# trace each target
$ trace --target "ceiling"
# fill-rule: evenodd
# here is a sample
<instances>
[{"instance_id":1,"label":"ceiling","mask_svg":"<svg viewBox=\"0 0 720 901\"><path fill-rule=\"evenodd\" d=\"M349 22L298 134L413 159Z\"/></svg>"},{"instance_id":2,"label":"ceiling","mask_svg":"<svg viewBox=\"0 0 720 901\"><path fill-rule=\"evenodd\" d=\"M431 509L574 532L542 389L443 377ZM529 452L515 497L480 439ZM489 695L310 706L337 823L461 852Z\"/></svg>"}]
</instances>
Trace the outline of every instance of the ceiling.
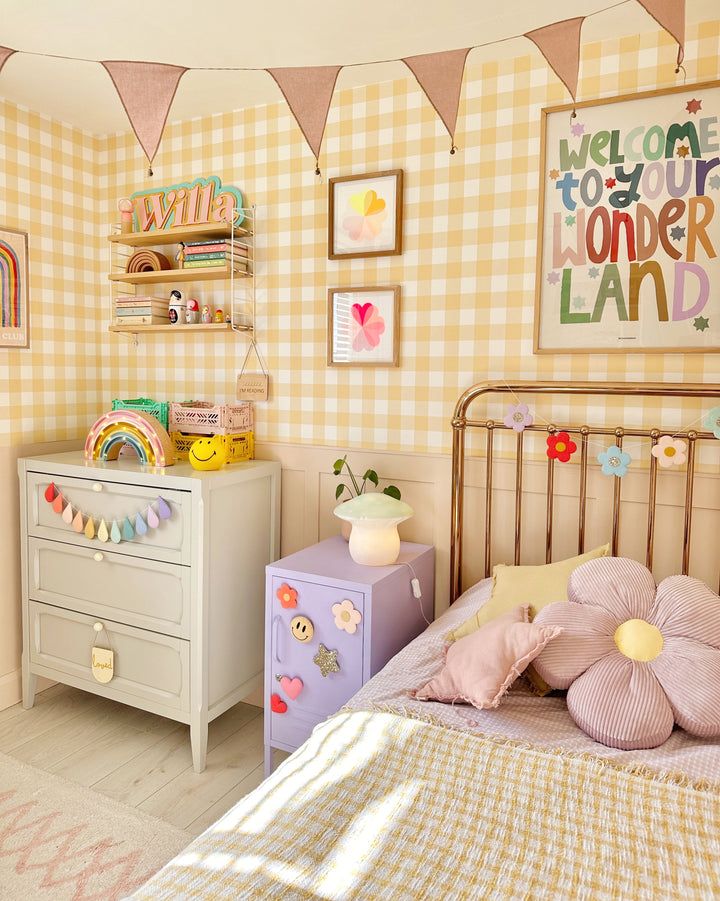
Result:
<instances>
[{"instance_id":1,"label":"ceiling","mask_svg":"<svg viewBox=\"0 0 720 901\"><path fill-rule=\"evenodd\" d=\"M17 49L91 59L123 59L173 63L191 67L262 67L356 63L451 49L501 39L565 18L589 14L613 4L614 0L505 0L501 4L484 0L311 0L265 0L259 4L229 0L75 0L0 0L0 44ZM0 96L98 134L128 130L127 120L107 73L95 63L15 54L0 75ZM265 72L188 72L181 81L169 119L178 120L280 100L279 89ZM583 25L583 42L658 28L635 0L627 0L616 8L599 13ZM400 62L346 69L340 73L338 88L408 76ZM473 59L518 55L536 51L522 38L473 51ZM717 0L687 0L687 22L717 19ZM692 60L688 58L688 77L692 80Z\"/></svg>"}]
</instances>

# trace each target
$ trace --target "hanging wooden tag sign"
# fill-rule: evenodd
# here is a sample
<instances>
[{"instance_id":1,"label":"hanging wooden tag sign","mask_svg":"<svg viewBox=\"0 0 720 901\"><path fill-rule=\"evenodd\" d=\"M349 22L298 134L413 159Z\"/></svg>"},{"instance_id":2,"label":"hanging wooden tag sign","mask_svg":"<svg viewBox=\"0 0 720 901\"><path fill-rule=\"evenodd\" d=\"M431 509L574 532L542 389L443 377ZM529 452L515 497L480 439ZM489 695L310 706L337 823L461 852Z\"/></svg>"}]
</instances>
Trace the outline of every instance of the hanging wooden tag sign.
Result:
<instances>
[{"instance_id":1,"label":"hanging wooden tag sign","mask_svg":"<svg viewBox=\"0 0 720 901\"><path fill-rule=\"evenodd\" d=\"M100 683L107 683L112 680L114 673L114 653L111 649L98 647L93 647L91 665L93 678Z\"/></svg>"},{"instance_id":2,"label":"hanging wooden tag sign","mask_svg":"<svg viewBox=\"0 0 720 901\"><path fill-rule=\"evenodd\" d=\"M240 400L259 401L267 401L269 397L269 375L263 363L254 340L252 340L245 356L237 381L236 398ZM254 351L261 368L262 372L245 372L250 352Z\"/></svg>"}]
</instances>

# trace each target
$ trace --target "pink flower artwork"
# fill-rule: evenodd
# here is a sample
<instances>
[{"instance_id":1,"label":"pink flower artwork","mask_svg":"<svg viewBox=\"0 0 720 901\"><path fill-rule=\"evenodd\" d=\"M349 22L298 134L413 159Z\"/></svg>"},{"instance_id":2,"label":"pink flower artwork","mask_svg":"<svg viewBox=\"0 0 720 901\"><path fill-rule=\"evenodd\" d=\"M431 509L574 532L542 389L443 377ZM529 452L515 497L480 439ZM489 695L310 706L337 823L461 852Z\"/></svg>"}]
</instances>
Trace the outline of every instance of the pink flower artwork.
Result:
<instances>
[{"instance_id":1,"label":"pink flower artwork","mask_svg":"<svg viewBox=\"0 0 720 901\"><path fill-rule=\"evenodd\" d=\"M385 331L385 322L378 309L374 304L367 302L363 304L356 303L351 305L352 325L352 347L355 352L370 351L377 347L380 343L381 337Z\"/></svg>"},{"instance_id":2,"label":"pink flower artwork","mask_svg":"<svg viewBox=\"0 0 720 901\"><path fill-rule=\"evenodd\" d=\"M350 196L349 203L352 213L344 218L342 226L351 240L356 242L365 241L372 242L379 234L388 215L385 200L377 195L376 190L369 190Z\"/></svg>"}]
</instances>

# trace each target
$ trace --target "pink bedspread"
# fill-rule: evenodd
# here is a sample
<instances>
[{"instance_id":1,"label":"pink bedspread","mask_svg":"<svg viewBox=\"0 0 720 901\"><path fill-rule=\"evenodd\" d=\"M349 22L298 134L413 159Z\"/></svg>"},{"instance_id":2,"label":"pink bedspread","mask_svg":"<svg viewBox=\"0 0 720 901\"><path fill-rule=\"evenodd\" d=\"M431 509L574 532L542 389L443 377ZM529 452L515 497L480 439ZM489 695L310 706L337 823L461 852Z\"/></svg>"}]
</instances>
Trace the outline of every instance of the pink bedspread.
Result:
<instances>
[{"instance_id":1,"label":"pink bedspread","mask_svg":"<svg viewBox=\"0 0 720 901\"><path fill-rule=\"evenodd\" d=\"M352 709L371 709L379 707L424 718L428 716L448 727L476 733L525 741L540 747L590 753L596 756L630 764L642 763L661 773L685 774L693 780L705 779L720 784L720 742L692 737L677 727L667 742L658 748L644 751L625 751L609 748L594 741L578 728L568 714L564 696L556 694L542 698L535 696L524 680L518 680L497 710L479 710L467 705L454 705L415 700L409 693L423 686L439 669L443 662L444 636L471 615L489 595L491 582L488 578L474 597L462 598L398 655L354 696L347 706Z\"/></svg>"}]
</instances>

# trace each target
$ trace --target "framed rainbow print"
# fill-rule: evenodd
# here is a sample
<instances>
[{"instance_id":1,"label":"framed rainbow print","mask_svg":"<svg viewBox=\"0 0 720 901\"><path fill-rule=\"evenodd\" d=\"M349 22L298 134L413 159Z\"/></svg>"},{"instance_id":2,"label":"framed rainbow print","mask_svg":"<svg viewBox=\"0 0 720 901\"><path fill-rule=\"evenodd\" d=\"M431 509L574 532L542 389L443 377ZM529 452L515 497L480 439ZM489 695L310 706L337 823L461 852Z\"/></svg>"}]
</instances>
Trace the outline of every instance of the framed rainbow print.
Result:
<instances>
[{"instance_id":1,"label":"framed rainbow print","mask_svg":"<svg viewBox=\"0 0 720 901\"><path fill-rule=\"evenodd\" d=\"M535 322L535 353L549 353L720 352L720 131L720 82L714 81L578 103L572 118L572 104L542 110L540 193Z\"/></svg>"},{"instance_id":2,"label":"framed rainbow print","mask_svg":"<svg viewBox=\"0 0 720 901\"><path fill-rule=\"evenodd\" d=\"M333 288L328 290L328 332L327 349L329 366L354 366L395 367L399 366L399 330L400 286L361 288Z\"/></svg>"},{"instance_id":3,"label":"framed rainbow print","mask_svg":"<svg viewBox=\"0 0 720 901\"><path fill-rule=\"evenodd\" d=\"M27 347L29 343L28 314L28 239L27 233L0 227L0 347Z\"/></svg>"},{"instance_id":4,"label":"framed rainbow print","mask_svg":"<svg viewBox=\"0 0 720 901\"><path fill-rule=\"evenodd\" d=\"M403 170L398 169L379 173L331 178L329 182L328 257L333 260L396 255L402 254Z\"/></svg>"}]
</instances>

